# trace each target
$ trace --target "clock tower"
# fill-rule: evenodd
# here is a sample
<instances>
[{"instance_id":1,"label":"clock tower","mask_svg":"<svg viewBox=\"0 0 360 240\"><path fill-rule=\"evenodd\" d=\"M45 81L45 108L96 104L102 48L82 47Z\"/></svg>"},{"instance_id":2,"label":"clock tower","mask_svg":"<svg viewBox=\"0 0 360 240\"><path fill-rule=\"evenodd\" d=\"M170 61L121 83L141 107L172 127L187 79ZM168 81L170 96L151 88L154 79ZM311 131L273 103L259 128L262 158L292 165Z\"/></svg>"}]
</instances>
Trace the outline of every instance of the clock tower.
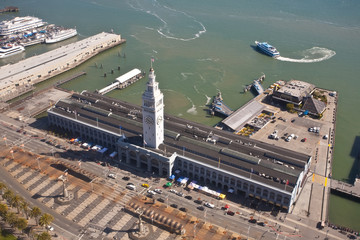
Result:
<instances>
[{"instance_id":1,"label":"clock tower","mask_svg":"<svg viewBox=\"0 0 360 240\"><path fill-rule=\"evenodd\" d=\"M159 83L155 81L156 76L152 67L149 72L149 75L147 84L147 88L142 96L142 104L143 126L143 135L144 145L154 148L158 148L159 145L163 143L164 137L164 110L163 95L158 87Z\"/></svg>"}]
</instances>

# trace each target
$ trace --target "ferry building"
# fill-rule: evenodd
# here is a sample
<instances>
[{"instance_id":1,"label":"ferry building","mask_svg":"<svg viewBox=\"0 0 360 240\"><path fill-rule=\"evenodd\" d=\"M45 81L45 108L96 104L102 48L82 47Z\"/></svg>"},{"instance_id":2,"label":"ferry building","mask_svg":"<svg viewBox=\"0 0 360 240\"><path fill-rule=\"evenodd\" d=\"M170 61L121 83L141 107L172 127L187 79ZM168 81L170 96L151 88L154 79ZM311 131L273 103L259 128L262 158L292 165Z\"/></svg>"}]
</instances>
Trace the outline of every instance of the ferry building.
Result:
<instances>
[{"instance_id":1,"label":"ferry building","mask_svg":"<svg viewBox=\"0 0 360 240\"><path fill-rule=\"evenodd\" d=\"M48 118L50 124L80 137L86 141L98 144L118 152L116 161L123 164L160 176L169 177L175 172L213 190L220 190L225 193L231 192L236 195L256 198L286 209L290 210L297 199L305 182L305 177L311 162L311 156L278 147L231 133L172 116L164 114L164 97L159 88L154 70L150 68L146 89L142 96L142 107L98 94L84 91L80 94L75 93L69 98L58 101L55 106L48 110Z\"/></svg>"}]
</instances>

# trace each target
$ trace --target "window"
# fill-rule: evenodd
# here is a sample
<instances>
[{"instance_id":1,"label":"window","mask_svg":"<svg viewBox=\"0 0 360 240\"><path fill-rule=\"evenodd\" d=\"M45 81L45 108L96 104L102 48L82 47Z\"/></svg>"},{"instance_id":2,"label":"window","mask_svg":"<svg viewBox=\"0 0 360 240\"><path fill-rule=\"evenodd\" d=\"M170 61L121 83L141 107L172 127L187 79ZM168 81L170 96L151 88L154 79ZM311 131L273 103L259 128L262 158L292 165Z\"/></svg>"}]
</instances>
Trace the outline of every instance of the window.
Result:
<instances>
[{"instance_id":1,"label":"window","mask_svg":"<svg viewBox=\"0 0 360 240\"><path fill-rule=\"evenodd\" d=\"M245 182L243 185L243 189L246 190L248 190L248 183Z\"/></svg>"},{"instance_id":2,"label":"window","mask_svg":"<svg viewBox=\"0 0 360 240\"><path fill-rule=\"evenodd\" d=\"M263 191L263 195L266 199L268 196L268 190L264 189Z\"/></svg>"},{"instance_id":3,"label":"window","mask_svg":"<svg viewBox=\"0 0 360 240\"><path fill-rule=\"evenodd\" d=\"M225 176L224 178L224 182L227 183L229 183L229 177Z\"/></svg>"},{"instance_id":4,"label":"window","mask_svg":"<svg viewBox=\"0 0 360 240\"><path fill-rule=\"evenodd\" d=\"M272 192L270 192L270 199L273 200L274 200L275 196L276 195Z\"/></svg>"},{"instance_id":5,"label":"window","mask_svg":"<svg viewBox=\"0 0 360 240\"><path fill-rule=\"evenodd\" d=\"M223 176L219 174L218 176L218 180L221 181L223 180Z\"/></svg>"},{"instance_id":6,"label":"window","mask_svg":"<svg viewBox=\"0 0 360 240\"><path fill-rule=\"evenodd\" d=\"M250 192L254 192L255 191L255 187L252 185L250 185Z\"/></svg>"},{"instance_id":7,"label":"window","mask_svg":"<svg viewBox=\"0 0 360 240\"><path fill-rule=\"evenodd\" d=\"M289 198L287 197L286 196L283 200L284 204L287 205L289 204Z\"/></svg>"},{"instance_id":8,"label":"window","mask_svg":"<svg viewBox=\"0 0 360 240\"><path fill-rule=\"evenodd\" d=\"M238 180L237 183L237 187L241 188L242 184L241 181Z\"/></svg>"},{"instance_id":9,"label":"window","mask_svg":"<svg viewBox=\"0 0 360 240\"><path fill-rule=\"evenodd\" d=\"M235 181L232 177L230 180L230 184L233 185L235 185Z\"/></svg>"},{"instance_id":10,"label":"window","mask_svg":"<svg viewBox=\"0 0 360 240\"><path fill-rule=\"evenodd\" d=\"M277 202L281 202L282 200L282 196L278 194L276 200Z\"/></svg>"},{"instance_id":11,"label":"window","mask_svg":"<svg viewBox=\"0 0 360 240\"><path fill-rule=\"evenodd\" d=\"M261 188L257 187L256 190L256 194L261 195Z\"/></svg>"}]
</instances>

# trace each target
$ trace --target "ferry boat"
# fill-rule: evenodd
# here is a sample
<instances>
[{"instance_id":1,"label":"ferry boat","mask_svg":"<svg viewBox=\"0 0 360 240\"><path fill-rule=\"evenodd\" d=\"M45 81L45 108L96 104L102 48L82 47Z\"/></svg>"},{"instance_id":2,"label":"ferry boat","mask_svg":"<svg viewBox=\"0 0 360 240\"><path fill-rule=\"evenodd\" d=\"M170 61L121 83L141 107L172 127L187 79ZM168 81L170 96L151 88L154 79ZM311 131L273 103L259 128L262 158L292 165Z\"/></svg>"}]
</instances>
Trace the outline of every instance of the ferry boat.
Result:
<instances>
[{"instance_id":1,"label":"ferry boat","mask_svg":"<svg viewBox=\"0 0 360 240\"><path fill-rule=\"evenodd\" d=\"M45 43L54 43L65 40L66 39L73 37L77 35L77 30L75 29L67 29L63 30L57 31L53 33L48 37L45 39Z\"/></svg>"},{"instance_id":2,"label":"ferry boat","mask_svg":"<svg viewBox=\"0 0 360 240\"><path fill-rule=\"evenodd\" d=\"M0 58L5 58L22 52L26 50L25 49L23 46L10 44L6 44L0 48Z\"/></svg>"},{"instance_id":3,"label":"ferry boat","mask_svg":"<svg viewBox=\"0 0 360 240\"><path fill-rule=\"evenodd\" d=\"M28 16L24 17L16 17L13 19L8 21L4 21L0 22L0 35L8 35L17 33L25 31L31 29L43 26L47 23L42 20L42 19L35 17Z\"/></svg>"},{"instance_id":4,"label":"ferry boat","mask_svg":"<svg viewBox=\"0 0 360 240\"><path fill-rule=\"evenodd\" d=\"M255 41L255 43L259 49L260 50L267 55L275 58L280 57L280 53L278 52L276 48L266 42L263 42L261 43L257 41Z\"/></svg>"}]
</instances>

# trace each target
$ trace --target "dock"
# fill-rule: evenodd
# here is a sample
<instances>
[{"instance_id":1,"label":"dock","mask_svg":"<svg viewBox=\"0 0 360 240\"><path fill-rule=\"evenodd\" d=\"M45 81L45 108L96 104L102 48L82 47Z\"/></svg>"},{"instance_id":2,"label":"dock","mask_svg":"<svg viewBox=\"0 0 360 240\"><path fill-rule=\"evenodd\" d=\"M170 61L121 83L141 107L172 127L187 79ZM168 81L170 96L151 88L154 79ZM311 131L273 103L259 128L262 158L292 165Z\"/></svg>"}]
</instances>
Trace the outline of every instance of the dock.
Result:
<instances>
[{"instance_id":1,"label":"dock","mask_svg":"<svg viewBox=\"0 0 360 240\"><path fill-rule=\"evenodd\" d=\"M102 95L106 94L115 89L121 89L126 88L126 87L131 85L139 80L145 76L145 73L140 71L140 70L135 68L135 69L132 70L117 78L116 79L113 83L109 85L104 88L97 91L96 92Z\"/></svg>"},{"instance_id":2,"label":"dock","mask_svg":"<svg viewBox=\"0 0 360 240\"><path fill-rule=\"evenodd\" d=\"M17 7L11 6L7 6L9 7L6 7L2 9L0 9L0 13L11 12L18 12L19 10L19 8Z\"/></svg>"},{"instance_id":3,"label":"dock","mask_svg":"<svg viewBox=\"0 0 360 240\"><path fill-rule=\"evenodd\" d=\"M331 193L333 193L359 202L360 200L360 180L358 177L355 181L354 185L340 181L333 179L330 180L330 185Z\"/></svg>"},{"instance_id":4,"label":"dock","mask_svg":"<svg viewBox=\"0 0 360 240\"><path fill-rule=\"evenodd\" d=\"M252 89L258 94L256 95L261 95L264 91L264 90L261 84L265 79L265 74L263 74L263 75L259 77L260 78L254 80L253 83L245 86L243 92L244 90L244 93Z\"/></svg>"},{"instance_id":5,"label":"dock","mask_svg":"<svg viewBox=\"0 0 360 240\"><path fill-rule=\"evenodd\" d=\"M77 42L66 45L45 53L24 59L14 64L10 64L0 67L0 101L5 102L21 95L18 90L24 86L31 86L67 71L81 64L101 52L126 42L126 40L121 38L121 36L116 34L103 32Z\"/></svg>"},{"instance_id":6,"label":"dock","mask_svg":"<svg viewBox=\"0 0 360 240\"><path fill-rule=\"evenodd\" d=\"M214 97L213 102L211 106L211 107L210 111L213 116L216 113L220 114L220 115L228 117L229 116L234 112L223 102L223 100L221 94L220 90L217 95Z\"/></svg>"}]
</instances>

